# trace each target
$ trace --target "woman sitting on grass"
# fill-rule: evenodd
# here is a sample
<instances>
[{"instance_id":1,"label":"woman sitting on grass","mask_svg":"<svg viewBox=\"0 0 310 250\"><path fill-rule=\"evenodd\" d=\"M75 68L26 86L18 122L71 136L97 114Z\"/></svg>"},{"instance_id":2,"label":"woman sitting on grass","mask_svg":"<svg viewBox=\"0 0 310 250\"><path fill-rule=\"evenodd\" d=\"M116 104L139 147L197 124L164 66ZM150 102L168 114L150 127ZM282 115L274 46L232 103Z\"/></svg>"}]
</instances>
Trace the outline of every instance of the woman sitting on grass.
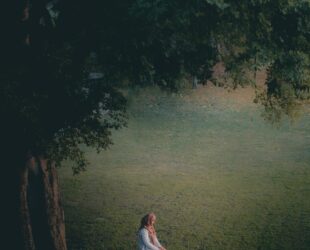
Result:
<instances>
[{"instance_id":1,"label":"woman sitting on grass","mask_svg":"<svg viewBox=\"0 0 310 250\"><path fill-rule=\"evenodd\" d=\"M141 250L167 250L163 247L162 247L157 238L155 230L154 225L156 221L156 217L154 213L150 213L146 215L141 219L141 224L138 233L138 249Z\"/></svg>"}]
</instances>

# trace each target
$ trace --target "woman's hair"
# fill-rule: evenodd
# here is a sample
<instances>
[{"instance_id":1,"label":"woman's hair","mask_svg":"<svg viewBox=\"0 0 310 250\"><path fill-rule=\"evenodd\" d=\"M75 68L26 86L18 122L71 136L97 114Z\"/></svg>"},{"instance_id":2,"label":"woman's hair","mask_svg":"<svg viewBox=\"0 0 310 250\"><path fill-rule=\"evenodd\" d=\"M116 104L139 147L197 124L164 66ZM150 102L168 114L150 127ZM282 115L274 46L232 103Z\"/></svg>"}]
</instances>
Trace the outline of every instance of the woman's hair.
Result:
<instances>
[{"instance_id":1,"label":"woman's hair","mask_svg":"<svg viewBox=\"0 0 310 250\"><path fill-rule=\"evenodd\" d=\"M151 221L153 217L154 219L155 215L154 213L150 213L148 214L147 214L144 216L143 217L141 220L140 228L138 229L141 229L145 227L145 226L149 226L151 225Z\"/></svg>"},{"instance_id":2,"label":"woman's hair","mask_svg":"<svg viewBox=\"0 0 310 250\"><path fill-rule=\"evenodd\" d=\"M152 224L152 219L156 217L154 213L150 213L146 215L141 219L141 224L139 230L143 229L143 228L147 229L150 240L152 244L155 244L156 238L156 232L154 226Z\"/></svg>"}]
</instances>

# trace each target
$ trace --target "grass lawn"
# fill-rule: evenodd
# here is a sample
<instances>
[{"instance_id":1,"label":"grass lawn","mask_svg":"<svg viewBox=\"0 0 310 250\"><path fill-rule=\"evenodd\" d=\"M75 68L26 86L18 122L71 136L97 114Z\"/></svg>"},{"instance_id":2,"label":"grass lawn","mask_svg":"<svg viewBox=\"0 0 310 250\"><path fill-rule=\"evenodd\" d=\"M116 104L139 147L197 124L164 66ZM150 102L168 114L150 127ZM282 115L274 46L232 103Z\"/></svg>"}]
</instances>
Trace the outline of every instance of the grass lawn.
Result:
<instances>
[{"instance_id":1,"label":"grass lawn","mask_svg":"<svg viewBox=\"0 0 310 250\"><path fill-rule=\"evenodd\" d=\"M231 250L270 249L310 249L310 115L306 114L293 124L285 120L278 129L261 118L261 107L254 105L251 101L254 94L247 88L229 94L226 90L209 87L202 87L196 90L189 90L181 94L168 95L151 90L129 91L129 123L127 128L114 132L113 137L114 145L108 150L98 154L93 149L85 148L90 164L88 170L77 176L72 176L69 162L59 171L66 219L68 245L71 250L135 249L136 232L142 216L152 210L157 216L157 231L159 239L168 250L199 249Z\"/></svg>"}]
</instances>

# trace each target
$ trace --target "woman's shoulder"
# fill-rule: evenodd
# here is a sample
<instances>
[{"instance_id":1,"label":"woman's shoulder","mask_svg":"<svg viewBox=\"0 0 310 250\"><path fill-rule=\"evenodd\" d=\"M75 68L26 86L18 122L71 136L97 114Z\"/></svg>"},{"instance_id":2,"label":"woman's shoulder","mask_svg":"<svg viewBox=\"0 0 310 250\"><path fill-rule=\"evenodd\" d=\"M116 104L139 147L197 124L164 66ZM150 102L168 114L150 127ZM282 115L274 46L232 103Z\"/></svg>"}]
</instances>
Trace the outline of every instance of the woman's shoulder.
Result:
<instances>
[{"instance_id":1,"label":"woman's shoulder","mask_svg":"<svg viewBox=\"0 0 310 250\"><path fill-rule=\"evenodd\" d=\"M147 229L145 228L140 228L138 231L139 234L144 233L148 232L147 231Z\"/></svg>"}]
</instances>

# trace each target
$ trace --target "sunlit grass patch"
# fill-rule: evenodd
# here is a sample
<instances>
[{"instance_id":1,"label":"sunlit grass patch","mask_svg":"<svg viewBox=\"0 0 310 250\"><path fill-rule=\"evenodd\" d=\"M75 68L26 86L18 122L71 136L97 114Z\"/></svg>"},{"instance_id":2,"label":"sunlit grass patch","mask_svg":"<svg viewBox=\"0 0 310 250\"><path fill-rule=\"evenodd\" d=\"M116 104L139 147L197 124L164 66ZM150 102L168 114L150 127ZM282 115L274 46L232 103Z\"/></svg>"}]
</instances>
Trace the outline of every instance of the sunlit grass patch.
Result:
<instances>
[{"instance_id":1,"label":"sunlit grass patch","mask_svg":"<svg viewBox=\"0 0 310 250\"><path fill-rule=\"evenodd\" d=\"M87 149L89 159L91 163L87 171L73 178L69 169L61 169L61 179L67 224L68 245L70 249L135 249L136 232L139 225L140 218L149 211L154 211L158 217L157 229L160 240L169 250L199 249L309 249L310 245L310 165L309 116L305 115L303 119L295 124L285 123L279 128L275 128L261 119L259 107L252 105L238 106L233 99L207 99L203 100L192 90L174 95L144 91L130 99L129 117L129 127L116 132L113 137L115 144L107 151L98 154L94 151Z\"/></svg>"}]
</instances>

